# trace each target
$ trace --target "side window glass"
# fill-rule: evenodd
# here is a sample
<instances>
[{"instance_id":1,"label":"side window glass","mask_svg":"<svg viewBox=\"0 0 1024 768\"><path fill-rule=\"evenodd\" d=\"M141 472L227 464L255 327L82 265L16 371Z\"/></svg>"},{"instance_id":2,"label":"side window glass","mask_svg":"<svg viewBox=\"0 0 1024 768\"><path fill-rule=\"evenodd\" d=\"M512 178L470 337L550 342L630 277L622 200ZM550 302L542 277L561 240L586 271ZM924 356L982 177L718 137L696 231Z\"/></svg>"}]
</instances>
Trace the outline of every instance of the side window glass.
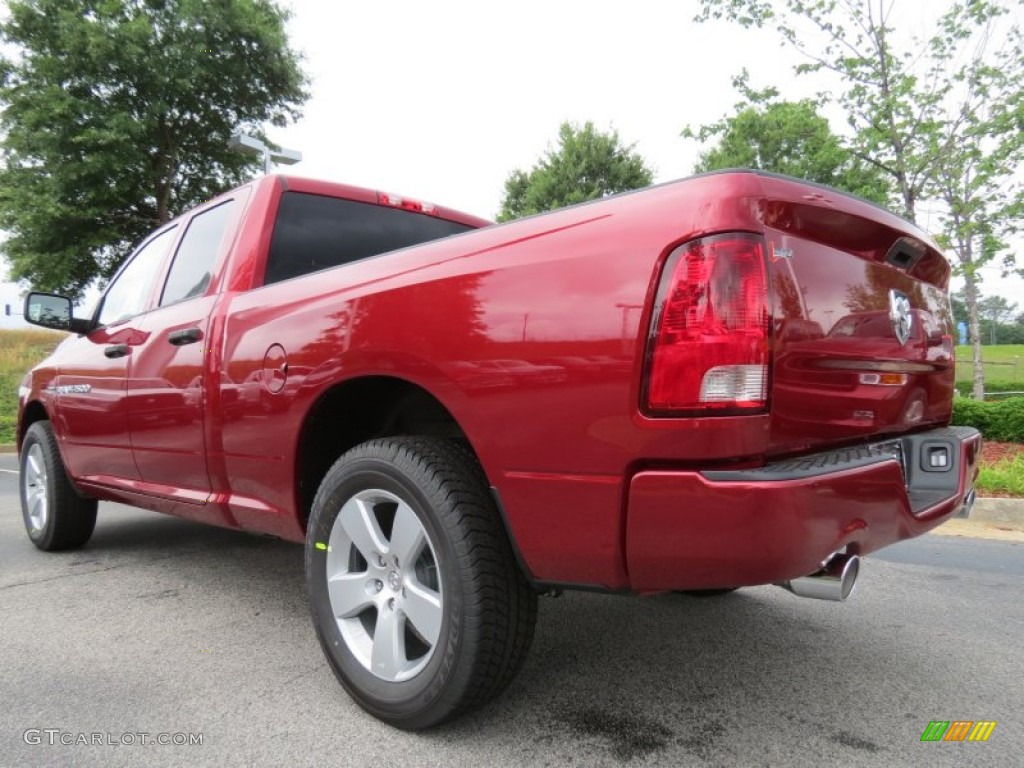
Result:
<instances>
[{"instance_id":1,"label":"side window glass","mask_svg":"<svg viewBox=\"0 0 1024 768\"><path fill-rule=\"evenodd\" d=\"M172 242L176 227L172 227L153 238L135 253L128 264L109 287L104 297L98 320L100 325L110 325L139 314L144 311L155 280L159 275L160 268Z\"/></svg>"},{"instance_id":2,"label":"side window glass","mask_svg":"<svg viewBox=\"0 0 1024 768\"><path fill-rule=\"evenodd\" d=\"M232 200L197 215L192 218L177 250L160 301L161 306L204 295L209 285L222 241L236 206L236 201Z\"/></svg>"},{"instance_id":3,"label":"side window glass","mask_svg":"<svg viewBox=\"0 0 1024 768\"><path fill-rule=\"evenodd\" d=\"M471 230L470 226L423 214L385 206L305 193L288 191L283 194L277 215L268 256L264 285Z\"/></svg>"}]
</instances>

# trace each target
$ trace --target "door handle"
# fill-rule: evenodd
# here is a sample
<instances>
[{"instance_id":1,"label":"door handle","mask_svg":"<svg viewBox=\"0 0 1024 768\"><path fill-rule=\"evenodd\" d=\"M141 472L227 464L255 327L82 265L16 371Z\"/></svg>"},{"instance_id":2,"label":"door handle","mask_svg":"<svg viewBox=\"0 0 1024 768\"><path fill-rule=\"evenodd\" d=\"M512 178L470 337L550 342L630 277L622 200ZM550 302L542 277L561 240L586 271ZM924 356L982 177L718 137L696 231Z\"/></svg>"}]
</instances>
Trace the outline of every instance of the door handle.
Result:
<instances>
[{"instance_id":1,"label":"door handle","mask_svg":"<svg viewBox=\"0 0 1024 768\"><path fill-rule=\"evenodd\" d=\"M125 344L117 344L109 346L104 349L104 353L107 358L119 358L125 356L129 353L129 345Z\"/></svg>"},{"instance_id":2,"label":"door handle","mask_svg":"<svg viewBox=\"0 0 1024 768\"><path fill-rule=\"evenodd\" d=\"M167 341L174 346L181 346L197 342L202 338L202 331L198 328L187 328L168 333Z\"/></svg>"}]
</instances>

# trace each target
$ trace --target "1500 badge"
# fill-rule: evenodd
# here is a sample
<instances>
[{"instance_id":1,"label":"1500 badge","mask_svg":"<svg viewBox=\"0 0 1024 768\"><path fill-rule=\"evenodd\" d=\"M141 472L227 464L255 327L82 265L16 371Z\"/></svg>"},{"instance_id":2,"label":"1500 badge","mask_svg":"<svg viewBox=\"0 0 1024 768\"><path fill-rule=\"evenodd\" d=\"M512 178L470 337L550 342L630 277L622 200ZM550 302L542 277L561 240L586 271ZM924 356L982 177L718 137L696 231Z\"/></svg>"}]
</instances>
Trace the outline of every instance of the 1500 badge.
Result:
<instances>
[{"instance_id":1,"label":"1500 badge","mask_svg":"<svg viewBox=\"0 0 1024 768\"><path fill-rule=\"evenodd\" d=\"M46 387L47 390L55 392L59 395L70 394L86 394L91 392L91 385L87 384L77 384L71 385L50 386Z\"/></svg>"}]
</instances>

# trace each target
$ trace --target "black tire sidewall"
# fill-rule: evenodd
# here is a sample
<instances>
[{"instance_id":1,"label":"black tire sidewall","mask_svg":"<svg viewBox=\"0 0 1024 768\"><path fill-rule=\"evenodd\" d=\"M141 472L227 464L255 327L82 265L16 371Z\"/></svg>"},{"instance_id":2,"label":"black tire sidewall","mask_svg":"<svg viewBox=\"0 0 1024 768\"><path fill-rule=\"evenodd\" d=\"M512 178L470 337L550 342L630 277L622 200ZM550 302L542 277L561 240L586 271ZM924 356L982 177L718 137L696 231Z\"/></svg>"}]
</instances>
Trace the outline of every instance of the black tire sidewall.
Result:
<instances>
[{"instance_id":1,"label":"black tire sidewall","mask_svg":"<svg viewBox=\"0 0 1024 768\"><path fill-rule=\"evenodd\" d=\"M419 727L418 717L436 705L445 695L459 671L458 656L464 640L462 633L463 598L457 552L435 507L443 507L443 500L428 498L409 469L383 458L360 457L331 471L325 481L327 494L311 515L306 547L307 580L314 623L324 652L336 675L348 692L368 711L400 727ZM372 674L349 651L333 617L326 585L326 550L316 548L316 542L327 543L335 521L344 503L358 491L377 488L393 493L409 505L423 524L435 552L443 593L441 636L426 667L410 680L396 683L385 681Z\"/></svg>"},{"instance_id":2,"label":"black tire sidewall","mask_svg":"<svg viewBox=\"0 0 1024 768\"><path fill-rule=\"evenodd\" d=\"M49 428L38 422L30 426L23 441L20 462L19 490L24 524L26 532L32 542L44 549L52 544L55 526L55 513L54 504L57 495L56 486L56 469L53 465L53 454L52 435L48 433ZM40 445L43 463L46 471L47 501L48 506L46 521L42 529L33 529L29 518L26 494L26 469L30 448L34 445Z\"/></svg>"}]
</instances>

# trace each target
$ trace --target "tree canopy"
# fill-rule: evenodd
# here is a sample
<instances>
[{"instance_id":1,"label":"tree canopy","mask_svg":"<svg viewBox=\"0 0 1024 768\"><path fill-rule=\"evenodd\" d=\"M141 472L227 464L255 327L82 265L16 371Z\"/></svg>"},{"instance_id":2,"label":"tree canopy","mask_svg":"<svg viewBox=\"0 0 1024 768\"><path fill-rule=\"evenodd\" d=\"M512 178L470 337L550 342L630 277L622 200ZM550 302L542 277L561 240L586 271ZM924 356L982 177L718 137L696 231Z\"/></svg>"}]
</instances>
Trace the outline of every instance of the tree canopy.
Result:
<instances>
[{"instance_id":1,"label":"tree canopy","mask_svg":"<svg viewBox=\"0 0 1024 768\"><path fill-rule=\"evenodd\" d=\"M246 179L257 162L226 147L230 135L241 130L261 137L264 124L283 125L298 116L298 109L307 96L299 55L289 47L285 29L287 13L271 0L12 0L0 33L9 55L0 60L0 94L3 164L0 168L0 226L10 234L2 248L13 279L26 280L38 288L78 295L96 278L110 277L140 238L178 213Z\"/></svg>"},{"instance_id":2,"label":"tree canopy","mask_svg":"<svg viewBox=\"0 0 1024 768\"><path fill-rule=\"evenodd\" d=\"M705 142L717 136L718 143L701 154L694 170L702 172L731 168L751 168L784 174L835 187L881 204L888 203L889 182L879 170L856 157L832 130L827 119L820 114L817 104L813 100L789 101L774 100L778 93L773 89L758 93L746 89L746 73L734 82L751 100L740 104L736 113L710 125L684 129L683 136Z\"/></svg>"},{"instance_id":3,"label":"tree canopy","mask_svg":"<svg viewBox=\"0 0 1024 768\"><path fill-rule=\"evenodd\" d=\"M516 168L505 181L505 194L498 217L501 222L650 185L654 176L632 144L624 147L616 131L600 132L588 121L581 127L565 121L560 127L557 148L548 150L527 173Z\"/></svg>"}]
</instances>

